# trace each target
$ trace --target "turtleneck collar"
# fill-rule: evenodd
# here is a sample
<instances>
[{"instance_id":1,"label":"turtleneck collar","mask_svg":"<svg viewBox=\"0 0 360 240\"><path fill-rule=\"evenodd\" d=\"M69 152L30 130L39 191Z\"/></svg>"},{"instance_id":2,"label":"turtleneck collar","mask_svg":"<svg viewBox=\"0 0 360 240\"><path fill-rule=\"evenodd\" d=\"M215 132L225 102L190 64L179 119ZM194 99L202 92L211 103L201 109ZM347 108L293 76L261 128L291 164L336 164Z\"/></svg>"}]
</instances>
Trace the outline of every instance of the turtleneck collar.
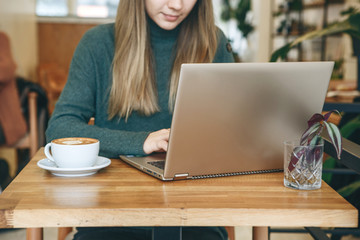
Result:
<instances>
[{"instance_id":1,"label":"turtleneck collar","mask_svg":"<svg viewBox=\"0 0 360 240\"><path fill-rule=\"evenodd\" d=\"M180 29L180 23L175 29L171 30L167 30L163 29L156 24L148 15L147 18L149 26L150 34L151 39L160 39L164 40L168 39L169 40L176 40L178 36Z\"/></svg>"}]
</instances>

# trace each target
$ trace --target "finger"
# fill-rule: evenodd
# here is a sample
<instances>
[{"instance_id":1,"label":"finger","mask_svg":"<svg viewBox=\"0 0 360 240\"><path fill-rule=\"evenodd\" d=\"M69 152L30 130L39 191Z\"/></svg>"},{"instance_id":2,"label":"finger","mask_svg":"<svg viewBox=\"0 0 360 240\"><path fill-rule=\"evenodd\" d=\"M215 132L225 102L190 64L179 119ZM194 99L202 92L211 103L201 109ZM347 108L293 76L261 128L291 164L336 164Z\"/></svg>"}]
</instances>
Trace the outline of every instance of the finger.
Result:
<instances>
[{"instance_id":1,"label":"finger","mask_svg":"<svg viewBox=\"0 0 360 240\"><path fill-rule=\"evenodd\" d=\"M170 131L170 129L163 129L159 131L161 132L161 133L165 135L169 135Z\"/></svg>"},{"instance_id":2,"label":"finger","mask_svg":"<svg viewBox=\"0 0 360 240\"><path fill-rule=\"evenodd\" d=\"M157 151L162 150L166 152L167 152L168 144L168 142L166 141L159 141L158 144L158 150L155 151Z\"/></svg>"},{"instance_id":3,"label":"finger","mask_svg":"<svg viewBox=\"0 0 360 240\"><path fill-rule=\"evenodd\" d=\"M159 140L166 140L166 142L169 138L169 134L170 134L169 130L165 129L162 130L161 129L158 133L157 138Z\"/></svg>"},{"instance_id":4,"label":"finger","mask_svg":"<svg viewBox=\"0 0 360 240\"><path fill-rule=\"evenodd\" d=\"M143 146L143 149L146 154L149 154L155 151L161 151L159 150L167 151L167 147L169 138L170 130L168 129L161 129L161 130L154 132L150 133L148 137L146 139Z\"/></svg>"}]
</instances>

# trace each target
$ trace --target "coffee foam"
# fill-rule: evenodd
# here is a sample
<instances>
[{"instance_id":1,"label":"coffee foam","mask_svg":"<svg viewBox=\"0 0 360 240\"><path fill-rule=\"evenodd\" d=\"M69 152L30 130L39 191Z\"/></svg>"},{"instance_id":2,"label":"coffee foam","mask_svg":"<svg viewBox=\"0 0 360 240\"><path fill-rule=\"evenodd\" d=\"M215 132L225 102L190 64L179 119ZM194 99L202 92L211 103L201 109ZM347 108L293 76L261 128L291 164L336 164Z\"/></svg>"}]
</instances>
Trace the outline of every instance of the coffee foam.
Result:
<instances>
[{"instance_id":1,"label":"coffee foam","mask_svg":"<svg viewBox=\"0 0 360 240\"><path fill-rule=\"evenodd\" d=\"M56 144L67 145L81 145L92 144L98 142L98 140L97 139L87 138L63 138L59 139L56 139L52 141L52 142Z\"/></svg>"}]
</instances>

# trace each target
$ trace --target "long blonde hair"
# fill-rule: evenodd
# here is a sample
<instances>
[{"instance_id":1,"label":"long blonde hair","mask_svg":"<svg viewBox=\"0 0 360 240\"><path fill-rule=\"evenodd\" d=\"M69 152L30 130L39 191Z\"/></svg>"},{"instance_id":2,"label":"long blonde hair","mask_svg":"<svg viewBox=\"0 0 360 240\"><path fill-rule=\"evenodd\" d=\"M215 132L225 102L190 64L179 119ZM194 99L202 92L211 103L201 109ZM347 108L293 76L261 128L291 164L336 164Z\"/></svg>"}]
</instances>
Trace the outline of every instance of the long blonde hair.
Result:
<instances>
[{"instance_id":1,"label":"long blonde hair","mask_svg":"<svg viewBox=\"0 0 360 240\"><path fill-rule=\"evenodd\" d=\"M113 62L113 77L108 110L109 120L117 115L126 119L129 117L132 111L136 111L147 116L159 111L158 100L154 70L152 62L153 58L150 43L149 30L148 26L144 0L121 0L118 7L115 23L115 52ZM182 63L203 63L212 62L217 48L217 29L214 23L213 9L211 0L198 0L194 7L186 19L182 23L178 39L176 45L176 55L172 68L170 80L169 101L169 109L172 110L175 101L181 66Z\"/></svg>"}]
</instances>

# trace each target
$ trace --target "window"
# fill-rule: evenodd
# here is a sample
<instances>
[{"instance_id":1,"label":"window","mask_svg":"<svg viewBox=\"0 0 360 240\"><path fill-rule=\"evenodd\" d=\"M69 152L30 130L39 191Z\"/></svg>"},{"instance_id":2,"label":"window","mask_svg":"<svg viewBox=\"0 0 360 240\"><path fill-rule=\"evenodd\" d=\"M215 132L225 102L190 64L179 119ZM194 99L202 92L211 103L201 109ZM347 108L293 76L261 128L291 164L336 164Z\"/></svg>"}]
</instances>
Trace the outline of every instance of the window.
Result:
<instances>
[{"instance_id":1,"label":"window","mask_svg":"<svg viewBox=\"0 0 360 240\"><path fill-rule=\"evenodd\" d=\"M39 16L56 16L54 17L62 16L66 16L70 13L68 11L67 0L37 0L36 5L36 14Z\"/></svg>"},{"instance_id":2,"label":"window","mask_svg":"<svg viewBox=\"0 0 360 240\"><path fill-rule=\"evenodd\" d=\"M120 0L37 0L36 7L36 12L37 16L56 17L65 17L70 16L85 18L114 18L116 15L117 7Z\"/></svg>"}]
</instances>

